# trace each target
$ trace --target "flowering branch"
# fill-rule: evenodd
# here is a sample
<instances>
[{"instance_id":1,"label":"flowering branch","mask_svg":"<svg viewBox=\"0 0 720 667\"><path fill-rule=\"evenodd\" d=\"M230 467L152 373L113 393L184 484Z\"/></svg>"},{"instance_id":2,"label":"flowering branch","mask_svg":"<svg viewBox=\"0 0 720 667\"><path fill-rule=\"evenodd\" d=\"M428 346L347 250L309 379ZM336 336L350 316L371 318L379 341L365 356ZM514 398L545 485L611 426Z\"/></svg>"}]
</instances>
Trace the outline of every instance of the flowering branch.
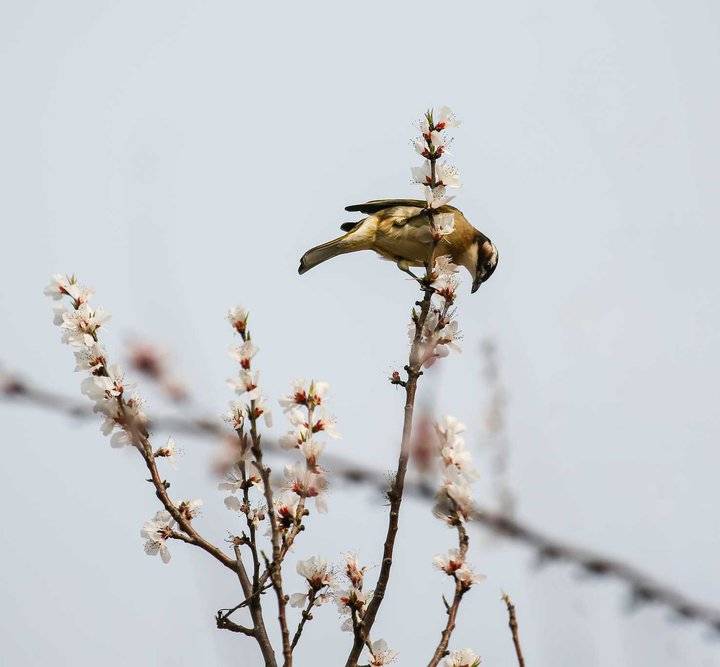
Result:
<instances>
[{"instance_id":1,"label":"flowering branch","mask_svg":"<svg viewBox=\"0 0 720 667\"><path fill-rule=\"evenodd\" d=\"M511 631L514 646L519 667L525 667L525 662L519 638L518 624L517 622L515 605L507 593L503 593L502 598L506 605L509 618L509 627Z\"/></svg>"},{"instance_id":2,"label":"flowering branch","mask_svg":"<svg viewBox=\"0 0 720 667\"><path fill-rule=\"evenodd\" d=\"M542 529L525 523L513 517L476 506L469 522L484 527L497 534L526 546L536 554L538 564L562 562L577 566L583 572L592 576L616 579L628 588L632 599L636 604L653 603L666 607L679 617L700 622L720 633L720 610L692 599L686 594L672 585L656 579L639 568L601 552L591 550L551 536ZM95 415L84 404L52 391L38 387L15 375L0 373L0 400L23 403L78 419L91 419ZM386 490L387 482L384 472L349 460L341 456L326 454L324 459L333 475L351 484L367 485L381 492ZM149 416L148 428L193 436L206 435L215 438L223 438L224 432L216 422L208 418ZM405 493L430 502L434 497L434 490L424 481L405 481ZM277 444L265 439L264 447L275 453L286 453L278 449ZM233 611L247 606L247 600L243 600Z\"/></svg>"},{"instance_id":3,"label":"flowering branch","mask_svg":"<svg viewBox=\"0 0 720 667\"><path fill-rule=\"evenodd\" d=\"M438 555L432 560L437 568L453 579L454 587L454 596L451 604L447 603L443 597L448 618L439 642L429 663L429 667L436 667L446 654L450 639L455 627L460 604L464 596L474 584L484 580L485 576L475 574L466 561L469 544L469 538L464 524L473 513L473 502L469 485L478 476L472 465L470 453L465 449L465 442L461 434L465 431L465 426L453 417L447 416L434 427L438 437L438 454L444 468L442 484L437 494L434 514L448 525L456 529L458 538L458 547L449 551L446 556Z\"/></svg>"},{"instance_id":4,"label":"flowering branch","mask_svg":"<svg viewBox=\"0 0 720 667\"><path fill-rule=\"evenodd\" d=\"M424 294L412 312L412 320L409 331L411 342L408 362L404 369L407 375L404 381L396 371L390 378L390 383L404 387L406 395L402 433L397 468L388 496L390 503L388 526L385 539L380 572L373 596L358 621L354 641L345 667L355 667L364 646L367 642L388 585L409 457L415 398L418 380L422 373L422 367L431 365L437 357L446 356L457 337L457 324L451 321L450 307L454 301L457 269L448 258L435 259L435 253L440 239L454 230L454 214L437 214L433 211L450 200L445 195L445 183L438 178L437 160L445 153L446 140L442 133L447 127L458 126L449 109L444 107L436 123L432 111L427 112L421 124L422 140L416 141L416 149L428 162L412 173L425 189L427 202L427 214L433 242L425 265L425 276L419 280L407 269L409 273L419 281ZM432 299L435 294L440 301L440 306Z\"/></svg>"}]
</instances>

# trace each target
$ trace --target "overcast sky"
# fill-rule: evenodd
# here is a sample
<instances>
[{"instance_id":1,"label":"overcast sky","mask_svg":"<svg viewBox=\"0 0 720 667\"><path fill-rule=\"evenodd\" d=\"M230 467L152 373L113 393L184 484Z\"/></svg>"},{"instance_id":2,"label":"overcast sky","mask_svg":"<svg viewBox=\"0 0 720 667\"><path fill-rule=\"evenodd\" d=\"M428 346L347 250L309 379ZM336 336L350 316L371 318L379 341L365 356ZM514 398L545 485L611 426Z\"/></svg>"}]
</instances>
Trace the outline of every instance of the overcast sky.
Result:
<instances>
[{"instance_id":1,"label":"overcast sky","mask_svg":"<svg viewBox=\"0 0 720 667\"><path fill-rule=\"evenodd\" d=\"M296 260L308 248L337 234L347 204L380 197L411 196L413 120L428 106L450 104L461 119L452 156L466 184L456 203L499 247L501 262L493 278L473 296L466 280L458 309L465 349L423 380L419 398L466 421L473 447L482 440L482 413L490 397L481 377L480 340L496 339L509 400L510 481L517 494L519 517L555 535L627 560L709 604L720 606L718 507L719 232L720 196L720 7L710 0L573 1L494 3L309 3L23 1L0 7L0 220L3 236L0 270L0 353L6 365L49 388L79 396L70 350L62 347L42 290L51 272L76 272L113 316L105 341L118 358L128 334L144 335L170 346L202 412L220 414L230 397L227 308L241 302L251 309L264 385L276 397L297 375L330 381L342 439L331 445L345 456L384 469L393 467L401 427L402 397L384 378L406 358L406 323L415 288L391 265L366 254L350 255L298 277ZM2 404L4 465L0 466L0 562L0 636L7 665L256 665L259 659L250 640L214 629L213 612L240 600L237 582L198 553L174 544L170 566L144 555L138 530L157 508L137 459L111 449L95 425ZM528 664L539 666L720 665L720 645L699 626L668 621L668 612L651 608L627 615L627 592L614 583L585 581L565 565L535 570L531 552L475 533L470 558L489 578L466 598L452 646L477 649L488 666L513 662L500 590L516 598ZM454 539L419 502L407 502L403 512L396 570L375 630L400 652L400 665L425 664L444 620L440 596L449 585L429 562ZM327 516L315 517L288 564L316 552L333 560L353 549L377 571L387 511L372 493L335 484ZM207 472L211 446L184 437L185 461L172 479L174 493L206 500L201 528L220 542L234 522ZM332 607L320 610L299 649L299 664L342 664L350 643ZM140 384L152 410L169 411L148 385ZM478 484L486 497L490 472Z\"/></svg>"}]
</instances>

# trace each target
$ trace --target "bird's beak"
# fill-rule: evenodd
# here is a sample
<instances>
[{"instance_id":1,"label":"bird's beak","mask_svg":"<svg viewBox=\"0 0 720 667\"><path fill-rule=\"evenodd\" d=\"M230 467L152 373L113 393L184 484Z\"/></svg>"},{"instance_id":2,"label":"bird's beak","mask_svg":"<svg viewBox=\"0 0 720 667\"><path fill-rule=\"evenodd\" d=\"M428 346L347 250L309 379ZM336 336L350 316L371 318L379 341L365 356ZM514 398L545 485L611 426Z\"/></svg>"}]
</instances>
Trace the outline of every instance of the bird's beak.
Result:
<instances>
[{"instance_id":1,"label":"bird's beak","mask_svg":"<svg viewBox=\"0 0 720 667\"><path fill-rule=\"evenodd\" d=\"M475 293L478 289L482 283L482 281L480 277L476 277L473 282L471 290L471 293Z\"/></svg>"}]
</instances>

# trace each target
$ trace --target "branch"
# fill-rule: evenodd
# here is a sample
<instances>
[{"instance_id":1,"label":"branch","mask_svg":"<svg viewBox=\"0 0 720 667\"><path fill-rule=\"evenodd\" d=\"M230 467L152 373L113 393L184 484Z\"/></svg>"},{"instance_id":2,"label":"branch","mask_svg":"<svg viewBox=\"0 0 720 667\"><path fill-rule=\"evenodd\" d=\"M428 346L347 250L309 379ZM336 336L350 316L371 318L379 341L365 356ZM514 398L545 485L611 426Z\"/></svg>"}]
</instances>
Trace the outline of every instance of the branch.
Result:
<instances>
[{"instance_id":1,"label":"branch","mask_svg":"<svg viewBox=\"0 0 720 667\"><path fill-rule=\"evenodd\" d=\"M677 616L703 624L720 633L720 609L699 602L669 584L654 578L638 568L600 552L588 549L554 538L540 529L514 518L479 507L471 518L475 524L483 526L495 533L530 548L537 556L538 563L563 562L577 566L587 574L619 581L629 589L634 603L654 603L672 610ZM96 417L87 405L55 392L36 387L16 377L0 378L0 400L31 405L79 419L88 419ZM325 452L323 458L332 474L351 484L371 487L382 493L386 492L387 483L385 472L351 461L344 457ZM225 437L226 431L215 419L200 417L157 416L149 418L149 426L154 429L197 436ZM435 489L424 481L405 481L405 494L430 502L434 499ZM262 444L268 451L282 455L287 454L268 439ZM247 606L246 599L231 611ZM268 579L261 577L262 586Z\"/></svg>"},{"instance_id":2,"label":"branch","mask_svg":"<svg viewBox=\"0 0 720 667\"><path fill-rule=\"evenodd\" d=\"M509 617L509 627L511 632L519 667L525 667L525 663L519 639L518 626L516 615L516 610L513 602L507 593L503 593L502 598L506 605Z\"/></svg>"},{"instance_id":3,"label":"branch","mask_svg":"<svg viewBox=\"0 0 720 667\"><path fill-rule=\"evenodd\" d=\"M422 373L421 369L422 361L420 352L423 330L430 308L432 292L426 289L423 299L420 303L420 312L415 322L415 335L410 349L409 362L406 367L407 379L405 387L406 397L402 434L397 469L389 494L390 508L388 524L383 550L383 557L379 577L371 599L362 617L362 622L357 629L352 648L346 662L346 667L355 667L374 623L376 616L385 594L391 570L394 546L399 524L399 514L403 495L405 478L409 456L415 397L418 379Z\"/></svg>"}]
</instances>

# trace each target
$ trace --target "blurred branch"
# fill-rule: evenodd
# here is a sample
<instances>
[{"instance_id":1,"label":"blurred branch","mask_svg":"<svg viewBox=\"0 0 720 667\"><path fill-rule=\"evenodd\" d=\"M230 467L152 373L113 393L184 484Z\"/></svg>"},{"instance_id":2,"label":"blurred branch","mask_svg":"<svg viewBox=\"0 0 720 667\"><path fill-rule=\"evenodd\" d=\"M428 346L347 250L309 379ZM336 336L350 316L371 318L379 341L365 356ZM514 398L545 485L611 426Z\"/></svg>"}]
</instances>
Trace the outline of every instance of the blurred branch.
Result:
<instances>
[{"instance_id":1,"label":"blurred branch","mask_svg":"<svg viewBox=\"0 0 720 667\"><path fill-rule=\"evenodd\" d=\"M697 602L676 588L648 575L636 567L598 552L555 539L544 532L514 518L478 507L473 517L475 522L500 535L529 547L536 553L539 566L556 561L578 566L582 572L594 576L615 579L628 587L632 602L637 605L654 603L672 610L679 618L697 621L720 633L720 609ZM84 404L57 393L36 387L16 377L0 373L0 400L27 404L83 419L93 417L92 411ZM387 477L385 472L352 462L337 455L325 454L324 459L334 474L348 482L372 487L384 494L387 490ZM163 416L150 419L150 428L192 435L209 435L220 438L225 437L227 432L218 420L197 417ZM406 494L430 501L434 499L435 490L427 481L407 481ZM265 446L274 454L285 453L269 438Z\"/></svg>"}]
</instances>

